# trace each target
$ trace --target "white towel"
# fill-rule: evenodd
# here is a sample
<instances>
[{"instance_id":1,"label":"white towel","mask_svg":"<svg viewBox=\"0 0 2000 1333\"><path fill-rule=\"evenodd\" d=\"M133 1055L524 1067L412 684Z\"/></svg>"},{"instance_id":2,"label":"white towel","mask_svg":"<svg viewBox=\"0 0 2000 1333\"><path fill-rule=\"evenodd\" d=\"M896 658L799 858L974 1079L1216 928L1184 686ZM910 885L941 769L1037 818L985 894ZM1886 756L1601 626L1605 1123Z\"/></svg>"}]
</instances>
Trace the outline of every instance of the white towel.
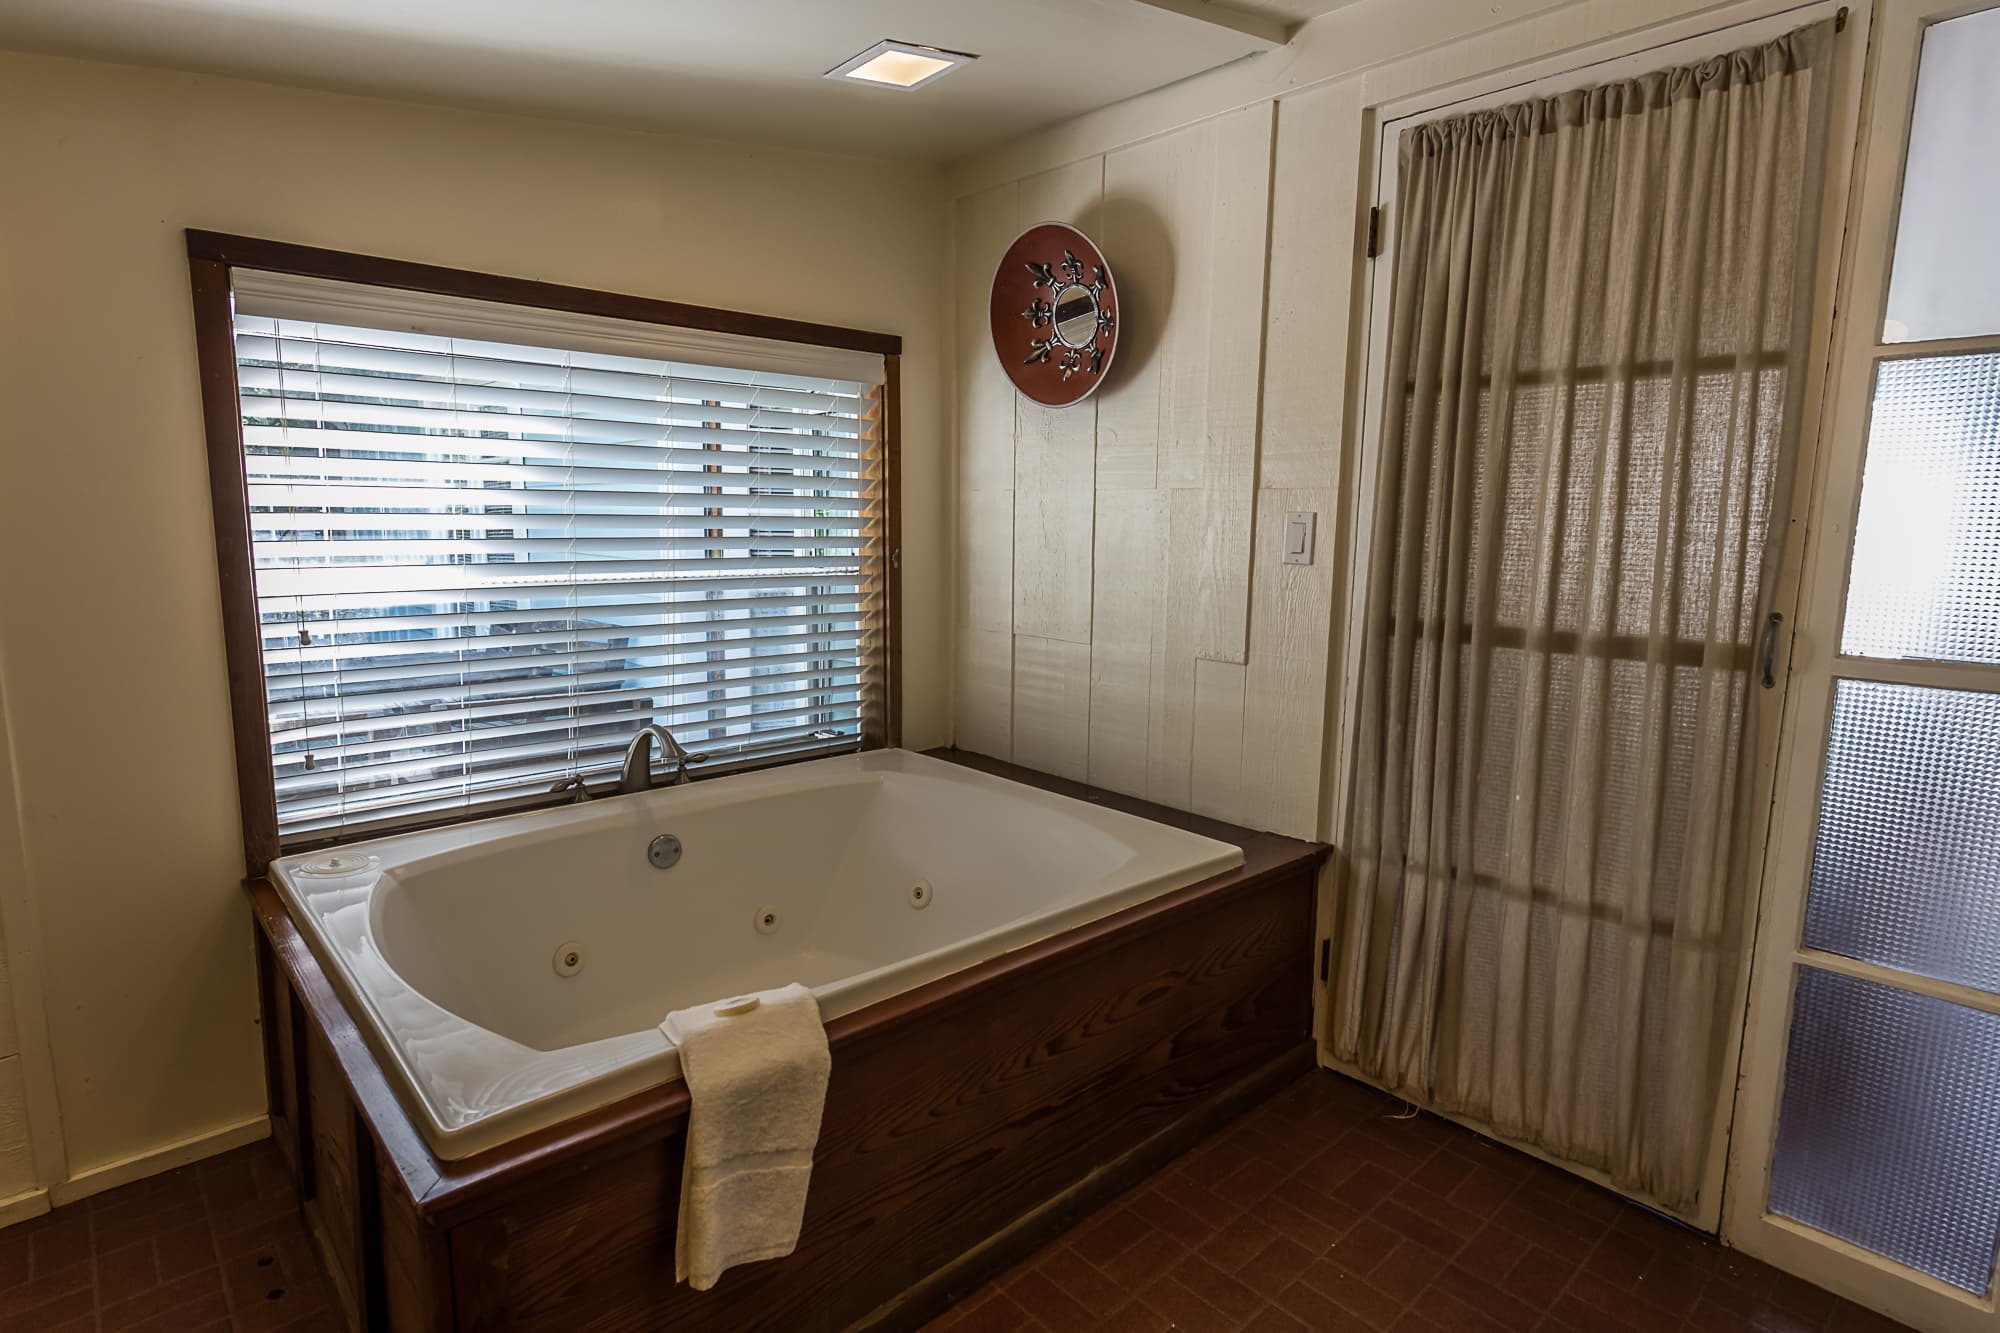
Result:
<instances>
[{"instance_id":1,"label":"white towel","mask_svg":"<svg viewBox=\"0 0 2000 1333\"><path fill-rule=\"evenodd\" d=\"M691 1097L676 1244L676 1278L707 1291L730 1266L790 1255L798 1241L830 1069L830 1055L816 1000L805 986L794 985L669 1013L659 1027L678 1048L682 1073Z\"/></svg>"}]
</instances>

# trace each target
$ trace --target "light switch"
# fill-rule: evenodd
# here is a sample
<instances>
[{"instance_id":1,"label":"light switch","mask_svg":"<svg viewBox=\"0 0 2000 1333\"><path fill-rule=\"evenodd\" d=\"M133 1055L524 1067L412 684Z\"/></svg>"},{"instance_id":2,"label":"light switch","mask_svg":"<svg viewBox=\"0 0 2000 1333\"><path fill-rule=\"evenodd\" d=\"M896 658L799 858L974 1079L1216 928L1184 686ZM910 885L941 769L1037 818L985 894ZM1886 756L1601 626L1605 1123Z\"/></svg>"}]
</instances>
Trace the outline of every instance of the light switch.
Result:
<instances>
[{"instance_id":1,"label":"light switch","mask_svg":"<svg viewBox=\"0 0 2000 1333\"><path fill-rule=\"evenodd\" d=\"M1284 564L1303 565L1312 565L1316 519L1316 512L1286 512L1283 533L1284 543L1282 560Z\"/></svg>"}]
</instances>

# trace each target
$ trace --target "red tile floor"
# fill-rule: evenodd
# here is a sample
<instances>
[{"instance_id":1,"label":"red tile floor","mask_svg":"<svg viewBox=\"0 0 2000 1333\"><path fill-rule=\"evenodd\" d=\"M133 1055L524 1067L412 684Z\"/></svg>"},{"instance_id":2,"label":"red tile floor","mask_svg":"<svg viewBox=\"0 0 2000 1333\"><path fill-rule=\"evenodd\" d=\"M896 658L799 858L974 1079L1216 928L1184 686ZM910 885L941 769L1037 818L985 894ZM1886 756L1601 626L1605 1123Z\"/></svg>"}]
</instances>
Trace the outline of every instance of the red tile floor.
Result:
<instances>
[{"instance_id":1,"label":"red tile floor","mask_svg":"<svg viewBox=\"0 0 2000 1333\"><path fill-rule=\"evenodd\" d=\"M1158 1333L1162 1330L1294 1333L1298 1330L1384 1330L1396 1333L1624 1333L1683 1333L1882 1333L1902 1327L1524 1155L1429 1115L1409 1116L1402 1102L1331 1073L1313 1071L935 1319L925 1333Z\"/></svg>"},{"instance_id":2,"label":"red tile floor","mask_svg":"<svg viewBox=\"0 0 2000 1333\"><path fill-rule=\"evenodd\" d=\"M933 1321L925 1333L1186 1333L1385 1330L1397 1333L1627 1333L1880 1333L1900 1327L1522 1155L1331 1073L1309 1073ZM0 1232L0 1330L75 1333L133 1330L336 1330L340 1325L298 1219L290 1179L274 1146L265 1142L71 1205Z\"/></svg>"},{"instance_id":3,"label":"red tile floor","mask_svg":"<svg viewBox=\"0 0 2000 1333\"><path fill-rule=\"evenodd\" d=\"M46 1333L122 1333L127 1330L292 1330L330 1333L342 1327L300 1221L289 1173L273 1144L264 1142L67 1205L37 1219L0 1230L0 1330Z\"/></svg>"}]
</instances>

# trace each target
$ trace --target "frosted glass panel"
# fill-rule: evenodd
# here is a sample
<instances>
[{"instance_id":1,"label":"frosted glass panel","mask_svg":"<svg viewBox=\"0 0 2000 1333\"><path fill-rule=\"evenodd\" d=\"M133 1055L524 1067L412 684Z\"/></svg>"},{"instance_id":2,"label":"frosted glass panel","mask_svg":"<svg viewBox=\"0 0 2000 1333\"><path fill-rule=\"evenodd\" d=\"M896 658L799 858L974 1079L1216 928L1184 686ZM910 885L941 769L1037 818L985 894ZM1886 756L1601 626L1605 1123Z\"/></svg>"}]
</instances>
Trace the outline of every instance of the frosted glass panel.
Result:
<instances>
[{"instance_id":1,"label":"frosted glass panel","mask_svg":"<svg viewBox=\"0 0 2000 1333\"><path fill-rule=\"evenodd\" d=\"M2000 331L2000 249L1991 242L1992 219L2000 210L2000 173L1994 170L1993 144L2000 139L2000 83L1992 75L2000 65L2000 8L1932 25L1924 35L1883 341L1893 342L1977 335Z\"/></svg>"},{"instance_id":2,"label":"frosted glass panel","mask_svg":"<svg viewBox=\"0 0 2000 1333\"><path fill-rule=\"evenodd\" d=\"M2000 354L1886 360L1879 365L1841 650L1859 656L2000 663Z\"/></svg>"},{"instance_id":3,"label":"frosted glass panel","mask_svg":"<svg viewBox=\"0 0 2000 1333\"><path fill-rule=\"evenodd\" d=\"M1799 972L1783 1099L1771 1171L1770 1209L1977 1294L1988 1290L2000 1224L2000 1017L1930 998L1804 966Z\"/></svg>"},{"instance_id":4,"label":"frosted glass panel","mask_svg":"<svg viewBox=\"0 0 2000 1333\"><path fill-rule=\"evenodd\" d=\"M2000 695L1841 680L1837 686L1804 933L1806 946L1967 985L2000 992L2000 781Z\"/></svg>"}]
</instances>

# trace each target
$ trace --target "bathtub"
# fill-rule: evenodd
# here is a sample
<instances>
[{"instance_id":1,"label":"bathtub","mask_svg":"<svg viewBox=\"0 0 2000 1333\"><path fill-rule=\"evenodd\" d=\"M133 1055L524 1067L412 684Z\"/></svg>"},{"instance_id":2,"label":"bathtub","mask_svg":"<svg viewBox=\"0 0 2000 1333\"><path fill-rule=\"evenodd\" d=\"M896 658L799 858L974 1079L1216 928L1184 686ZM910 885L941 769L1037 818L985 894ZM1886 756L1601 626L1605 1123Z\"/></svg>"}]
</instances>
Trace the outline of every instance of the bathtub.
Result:
<instances>
[{"instance_id":1,"label":"bathtub","mask_svg":"<svg viewBox=\"0 0 2000 1333\"><path fill-rule=\"evenodd\" d=\"M828 1021L1244 863L1238 846L922 755L893 750L846 756L355 844L276 860L269 875L313 953L355 1014L432 1153L447 1161L472 1155L679 1077L676 1053L657 1025L669 1010L795 981L811 987Z\"/></svg>"}]
</instances>

